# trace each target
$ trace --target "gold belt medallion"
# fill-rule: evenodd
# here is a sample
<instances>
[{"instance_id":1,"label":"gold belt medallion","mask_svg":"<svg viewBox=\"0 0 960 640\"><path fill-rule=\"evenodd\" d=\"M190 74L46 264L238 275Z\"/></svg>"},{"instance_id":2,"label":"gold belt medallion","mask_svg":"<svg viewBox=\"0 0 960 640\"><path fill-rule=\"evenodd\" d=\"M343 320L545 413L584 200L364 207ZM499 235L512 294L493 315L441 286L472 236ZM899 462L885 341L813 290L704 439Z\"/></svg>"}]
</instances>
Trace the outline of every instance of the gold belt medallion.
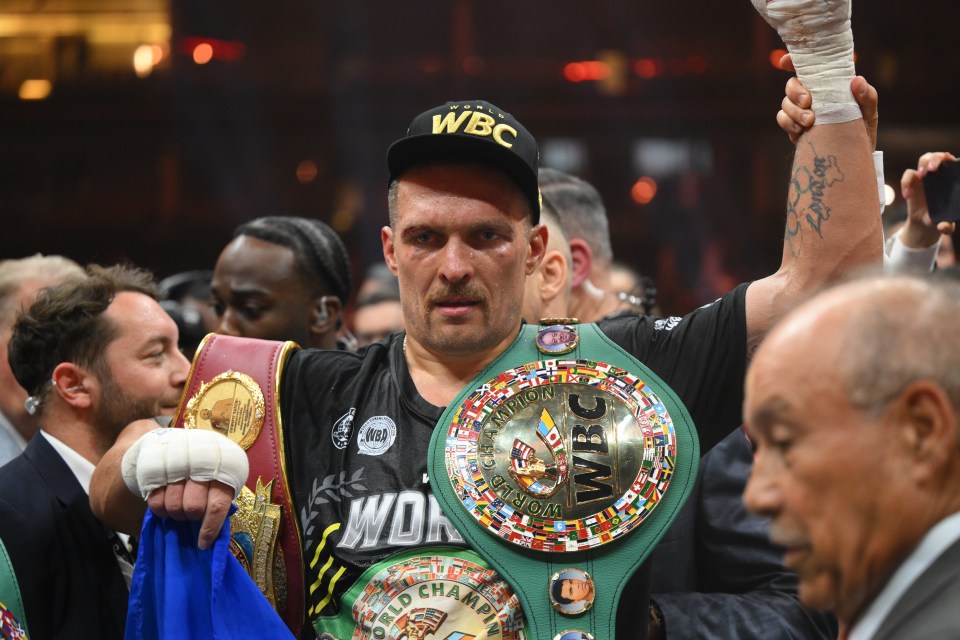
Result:
<instances>
[{"instance_id":1,"label":"gold belt medallion","mask_svg":"<svg viewBox=\"0 0 960 640\"><path fill-rule=\"evenodd\" d=\"M250 448L259 436L265 416L263 393L259 385L249 376L240 372L229 370L200 385L187 404L184 417L184 427L189 428L199 428L217 431L225 435L246 450Z\"/></svg>"}]
</instances>

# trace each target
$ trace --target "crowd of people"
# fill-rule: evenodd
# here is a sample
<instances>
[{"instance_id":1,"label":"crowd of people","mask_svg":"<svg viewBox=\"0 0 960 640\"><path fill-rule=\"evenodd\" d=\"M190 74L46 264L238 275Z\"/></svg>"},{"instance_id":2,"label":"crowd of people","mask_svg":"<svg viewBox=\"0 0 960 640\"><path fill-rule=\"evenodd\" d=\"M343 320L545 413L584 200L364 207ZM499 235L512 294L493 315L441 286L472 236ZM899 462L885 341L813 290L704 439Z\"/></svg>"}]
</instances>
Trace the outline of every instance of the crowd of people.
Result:
<instances>
[{"instance_id":1,"label":"crowd of people","mask_svg":"<svg viewBox=\"0 0 960 640\"><path fill-rule=\"evenodd\" d=\"M208 590L211 601L165 610L178 596L144 597L176 567L136 559L167 556L143 527L145 518L167 523L181 569L203 550L234 550L289 637L331 639L412 637L714 639L957 637L960 621L952 606L960 567L960 389L957 269L946 249L954 224L932 221L922 180L956 158L948 152L925 152L900 181L906 209L895 223L882 217L882 158L877 152L877 92L854 72L848 2L753 2L789 48L785 66L795 71L776 121L795 144L780 268L684 315L661 315L652 281L617 262L601 194L580 177L540 166L536 139L511 113L483 100L449 102L420 113L387 152L389 218L381 233L384 261L355 282L346 245L319 219L266 216L239 225L209 271L184 273L157 283L149 272L127 265L83 267L64 257L37 255L0 264L0 535L0 639L163 637L163 619L220 609L217 587ZM214 431L175 428L205 391L190 394L192 377L218 358L228 363L221 375L250 391L245 372L266 365L266 402L253 403L252 438L272 438L280 476L254 478L251 443L233 438L242 413L237 395L218 399ZM264 533L224 536L237 503L270 499L272 489L289 496L296 550ZM645 392L651 413L605 382L584 383L583 367ZM248 341L294 341L278 362L258 363ZM434 454L445 446L471 462L447 479ZM460 431L450 428L474 397L484 399L477 418ZM275 571L293 550L303 571ZM639 481L661 472L654 494ZM269 552L251 559L264 534ZM232 601L239 617L254 606ZM658 461L638 472L636 458Z\"/></svg>"}]
</instances>

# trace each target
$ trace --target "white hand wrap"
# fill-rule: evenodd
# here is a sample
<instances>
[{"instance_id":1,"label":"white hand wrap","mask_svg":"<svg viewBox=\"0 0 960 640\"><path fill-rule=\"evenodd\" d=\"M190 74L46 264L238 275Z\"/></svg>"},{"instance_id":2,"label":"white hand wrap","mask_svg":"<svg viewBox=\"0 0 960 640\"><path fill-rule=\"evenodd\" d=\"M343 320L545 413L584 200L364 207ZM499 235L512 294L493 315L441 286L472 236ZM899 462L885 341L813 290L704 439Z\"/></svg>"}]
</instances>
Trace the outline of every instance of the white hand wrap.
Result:
<instances>
[{"instance_id":1,"label":"white hand wrap","mask_svg":"<svg viewBox=\"0 0 960 640\"><path fill-rule=\"evenodd\" d=\"M862 117L849 85L855 76L853 35L850 22L851 12L851 0L752 0L754 7L779 34L790 52L798 77L812 97L812 110L816 115L816 124L827 124L851 121Z\"/></svg>"},{"instance_id":2,"label":"white hand wrap","mask_svg":"<svg viewBox=\"0 0 960 640\"><path fill-rule=\"evenodd\" d=\"M249 471L249 463L245 452L241 447L226 437L214 431L194 429L163 428L152 431L140 437L127 451L123 457L121 467L124 480L128 488L145 499L154 489L187 479L202 482L216 480L234 488L234 500L246 481Z\"/></svg>"}]
</instances>

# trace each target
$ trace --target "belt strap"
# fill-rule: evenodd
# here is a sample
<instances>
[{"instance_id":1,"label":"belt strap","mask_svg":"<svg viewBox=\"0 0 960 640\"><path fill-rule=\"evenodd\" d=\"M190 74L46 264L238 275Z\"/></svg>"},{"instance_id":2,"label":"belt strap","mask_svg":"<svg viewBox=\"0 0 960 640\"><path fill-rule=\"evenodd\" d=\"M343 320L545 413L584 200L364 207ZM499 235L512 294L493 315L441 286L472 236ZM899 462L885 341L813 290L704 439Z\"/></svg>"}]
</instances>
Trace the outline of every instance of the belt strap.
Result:
<instances>
[{"instance_id":1,"label":"belt strap","mask_svg":"<svg viewBox=\"0 0 960 640\"><path fill-rule=\"evenodd\" d=\"M568 338L544 336L545 328L527 325L509 348L470 383L446 409L431 439L429 454L429 481L443 510L467 541L515 588L525 612L527 638L538 640L577 638L613 639L619 597L629 577L639 568L675 518L693 488L700 448L691 417L675 393L653 372L615 344L594 325L563 326L561 330L579 333L577 344L562 351L547 346ZM557 515L571 503L563 499L563 486L590 489L593 475L576 460L577 447L599 446L574 437L590 434L590 422L555 409L536 423L539 410L529 408L539 389L574 389L562 385L571 382L584 384L588 393L607 384L614 394L627 387L628 395L642 389L655 402L645 410L657 411L666 426L660 435L649 437L642 449L629 454L649 457L652 444L667 452L662 469L648 469L664 483L642 484L638 479L619 500L600 501L599 513L578 519ZM556 604L550 584L585 575L594 581L594 596L585 611ZM489 482L483 471L498 455L500 464L509 457L515 484L503 482L511 469ZM524 466L553 455L552 477L524 473ZM514 439L513 451L488 436L509 430L534 436ZM583 415L599 414L600 401L583 411ZM531 457L538 431L543 436L539 452ZM637 613L637 624L646 624L646 610ZM533 501L542 520L530 519ZM640 425L644 422L642 406L636 409ZM525 514L517 502L531 506ZM638 510L648 512L637 521ZM520 426L509 421L516 415Z\"/></svg>"},{"instance_id":2,"label":"belt strap","mask_svg":"<svg viewBox=\"0 0 960 640\"><path fill-rule=\"evenodd\" d=\"M279 396L281 373L288 356L298 348L294 342L279 342L210 334L200 343L185 386L184 396L173 422L174 427L213 429L224 433L247 451L250 471L245 488L237 499L238 510L231 518L232 548L244 566L295 635L299 638L304 616L304 585L301 537L286 473Z\"/></svg>"},{"instance_id":3,"label":"belt strap","mask_svg":"<svg viewBox=\"0 0 960 640\"><path fill-rule=\"evenodd\" d=\"M28 632L24 606L17 579L7 551L1 539L0 542L0 638L6 639L28 640Z\"/></svg>"}]
</instances>

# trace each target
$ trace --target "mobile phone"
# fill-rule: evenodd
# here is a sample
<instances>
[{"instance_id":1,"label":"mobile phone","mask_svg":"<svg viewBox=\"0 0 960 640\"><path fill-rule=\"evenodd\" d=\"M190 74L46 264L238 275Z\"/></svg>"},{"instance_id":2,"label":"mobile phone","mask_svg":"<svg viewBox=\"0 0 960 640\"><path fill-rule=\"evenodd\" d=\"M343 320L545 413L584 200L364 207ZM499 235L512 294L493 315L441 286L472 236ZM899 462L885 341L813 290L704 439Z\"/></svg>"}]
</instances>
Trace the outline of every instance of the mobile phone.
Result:
<instances>
[{"instance_id":1,"label":"mobile phone","mask_svg":"<svg viewBox=\"0 0 960 640\"><path fill-rule=\"evenodd\" d=\"M960 161L948 161L941 163L938 169L925 175L922 181L931 218L934 223L945 221L960 221Z\"/></svg>"}]
</instances>

